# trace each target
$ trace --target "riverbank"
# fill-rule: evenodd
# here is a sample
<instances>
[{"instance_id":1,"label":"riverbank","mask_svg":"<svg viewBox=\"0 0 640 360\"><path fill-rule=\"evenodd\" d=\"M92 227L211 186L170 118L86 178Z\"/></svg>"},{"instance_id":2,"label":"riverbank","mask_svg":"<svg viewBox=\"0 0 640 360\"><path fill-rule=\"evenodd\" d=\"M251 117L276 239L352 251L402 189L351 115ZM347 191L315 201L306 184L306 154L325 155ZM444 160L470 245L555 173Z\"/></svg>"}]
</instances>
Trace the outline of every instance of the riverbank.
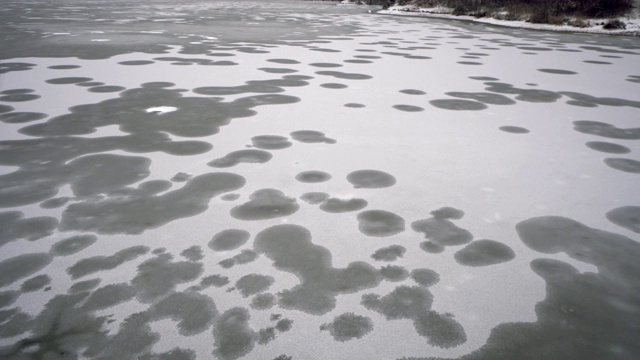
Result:
<instances>
[{"instance_id":1,"label":"riverbank","mask_svg":"<svg viewBox=\"0 0 640 360\"><path fill-rule=\"evenodd\" d=\"M425 17L430 17L463 20L508 27L552 31L579 33L591 33L632 36L640 36L640 15L637 8L631 11L628 16L614 19L574 18L568 18L560 24L551 24L531 23L525 19L515 20L506 20L504 12L497 12L481 17L466 15L454 15L454 9L442 6L434 7L421 7L413 5L398 5L392 6L387 9L377 11L377 14ZM616 20L624 23L624 29L604 29L606 24Z\"/></svg>"}]
</instances>

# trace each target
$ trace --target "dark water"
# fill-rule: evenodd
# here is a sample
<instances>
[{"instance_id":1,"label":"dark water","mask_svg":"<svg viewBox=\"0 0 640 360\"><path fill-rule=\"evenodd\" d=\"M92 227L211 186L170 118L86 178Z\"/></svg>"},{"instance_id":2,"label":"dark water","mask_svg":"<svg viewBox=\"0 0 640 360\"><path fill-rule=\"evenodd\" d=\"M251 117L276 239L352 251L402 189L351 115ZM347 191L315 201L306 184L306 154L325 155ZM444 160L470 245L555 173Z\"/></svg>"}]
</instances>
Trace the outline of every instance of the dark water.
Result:
<instances>
[{"instance_id":1,"label":"dark water","mask_svg":"<svg viewBox=\"0 0 640 360\"><path fill-rule=\"evenodd\" d=\"M0 357L4 359L497 359L634 359L640 357L640 235L639 39L635 38L537 32L434 19L380 16L366 12L373 8L291 0L183 1L3 1L0 11Z\"/></svg>"}]
</instances>

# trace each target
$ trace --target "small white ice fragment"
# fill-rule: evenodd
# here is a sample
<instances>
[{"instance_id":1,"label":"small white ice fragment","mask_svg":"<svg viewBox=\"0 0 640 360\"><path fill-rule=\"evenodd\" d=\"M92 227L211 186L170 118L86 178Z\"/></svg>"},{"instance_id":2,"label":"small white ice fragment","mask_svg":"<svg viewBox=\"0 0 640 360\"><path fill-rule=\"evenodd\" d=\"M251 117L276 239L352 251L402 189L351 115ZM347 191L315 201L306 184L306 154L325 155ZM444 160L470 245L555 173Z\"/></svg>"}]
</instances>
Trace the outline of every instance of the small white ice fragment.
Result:
<instances>
[{"instance_id":1,"label":"small white ice fragment","mask_svg":"<svg viewBox=\"0 0 640 360\"><path fill-rule=\"evenodd\" d=\"M153 107L146 109L146 112L149 113L154 113L160 115L167 113L176 111L177 109L176 107L164 106L161 106L157 107Z\"/></svg>"}]
</instances>

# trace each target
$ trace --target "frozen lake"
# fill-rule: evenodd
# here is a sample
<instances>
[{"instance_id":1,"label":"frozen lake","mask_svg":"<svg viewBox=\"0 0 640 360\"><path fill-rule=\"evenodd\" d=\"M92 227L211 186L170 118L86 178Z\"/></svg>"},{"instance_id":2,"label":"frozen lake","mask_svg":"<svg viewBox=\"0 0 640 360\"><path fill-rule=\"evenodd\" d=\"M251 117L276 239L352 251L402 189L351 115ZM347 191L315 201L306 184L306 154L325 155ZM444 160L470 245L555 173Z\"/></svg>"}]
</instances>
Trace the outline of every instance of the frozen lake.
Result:
<instances>
[{"instance_id":1,"label":"frozen lake","mask_svg":"<svg viewBox=\"0 0 640 360\"><path fill-rule=\"evenodd\" d=\"M372 8L290 0L180 1L2 1L0 29L0 359L299 359L640 359L640 38L524 31L448 20L384 16L367 13Z\"/></svg>"}]
</instances>

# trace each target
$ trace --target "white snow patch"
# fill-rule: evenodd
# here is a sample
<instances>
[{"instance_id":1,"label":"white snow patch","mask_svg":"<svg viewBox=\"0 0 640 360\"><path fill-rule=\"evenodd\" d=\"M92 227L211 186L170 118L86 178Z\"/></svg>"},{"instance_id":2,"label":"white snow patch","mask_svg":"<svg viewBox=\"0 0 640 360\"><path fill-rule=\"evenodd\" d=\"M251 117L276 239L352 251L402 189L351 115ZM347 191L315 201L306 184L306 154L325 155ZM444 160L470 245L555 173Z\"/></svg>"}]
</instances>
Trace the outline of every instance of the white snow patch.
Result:
<instances>
[{"instance_id":1,"label":"white snow patch","mask_svg":"<svg viewBox=\"0 0 640 360\"><path fill-rule=\"evenodd\" d=\"M160 115L167 113L173 112L177 110L177 108L176 107L164 106L161 106L157 107L153 107L146 109L146 113L154 113Z\"/></svg>"}]
</instances>

